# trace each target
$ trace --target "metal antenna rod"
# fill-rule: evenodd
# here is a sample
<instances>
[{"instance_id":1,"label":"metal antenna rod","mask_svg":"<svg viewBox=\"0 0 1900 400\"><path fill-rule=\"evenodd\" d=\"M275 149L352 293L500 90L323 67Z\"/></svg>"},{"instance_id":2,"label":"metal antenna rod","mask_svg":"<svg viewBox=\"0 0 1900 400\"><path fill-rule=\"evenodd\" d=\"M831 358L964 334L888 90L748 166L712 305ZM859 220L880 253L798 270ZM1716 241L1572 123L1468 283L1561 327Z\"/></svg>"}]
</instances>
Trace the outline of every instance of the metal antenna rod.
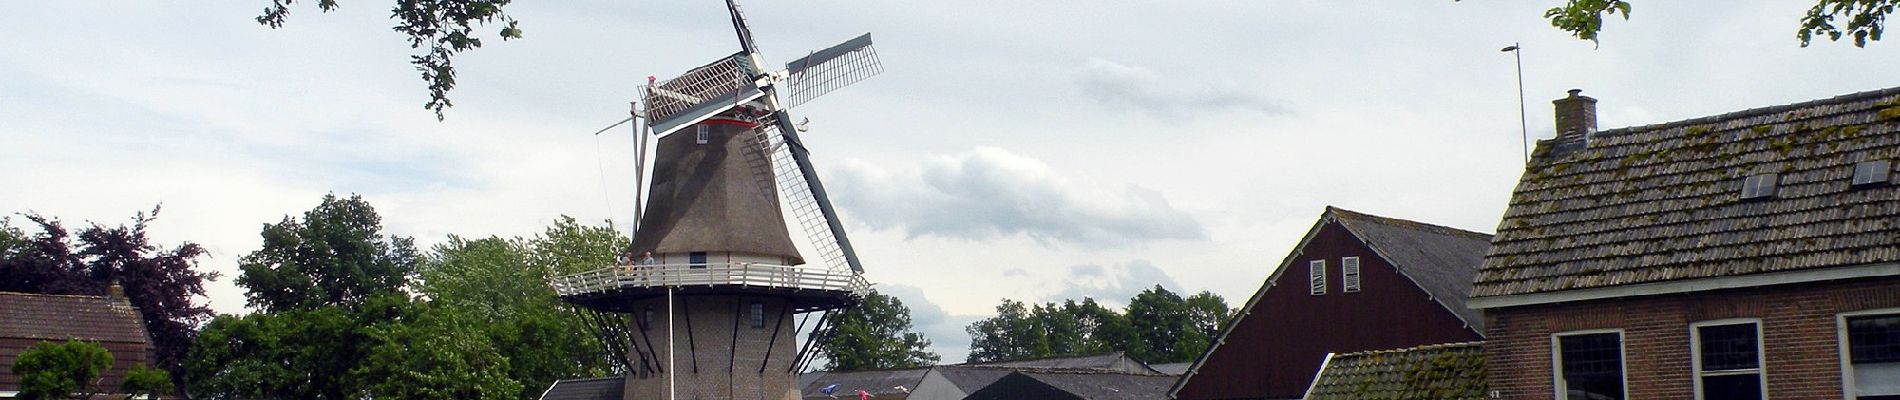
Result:
<instances>
[{"instance_id":1,"label":"metal antenna rod","mask_svg":"<svg viewBox=\"0 0 1900 400\"><path fill-rule=\"evenodd\" d=\"M1529 158L1529 152L1525 94L1521 53L1521 46L1516 42L1511 46L1501 49L1501 51L1513 53L1516 60L1516 69L1517 73L1520 109L1521 147L1523 151L1524 162L1528 164Z\"/></svg>"}]
</instances>

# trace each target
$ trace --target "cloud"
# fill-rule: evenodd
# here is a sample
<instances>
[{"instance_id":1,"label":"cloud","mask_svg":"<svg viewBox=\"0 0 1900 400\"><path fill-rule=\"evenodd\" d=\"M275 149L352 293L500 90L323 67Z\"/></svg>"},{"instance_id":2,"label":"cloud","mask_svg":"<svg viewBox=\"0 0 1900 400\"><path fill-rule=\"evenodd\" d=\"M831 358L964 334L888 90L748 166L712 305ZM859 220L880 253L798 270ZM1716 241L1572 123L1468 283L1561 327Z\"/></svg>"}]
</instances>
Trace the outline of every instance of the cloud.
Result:
<instances>
[{"instance_id":1,"label":"cloud","mask_svg":"<svg viewBox=\"0 0 1900 400\"><path fill-rule=\"evenodd\" d=\"M1148 260L1134 260L1123 264L1108 266L1089 264L1070 266L1067 274L1060 283L1062 290L1048 297L1049 301L1079 300L1085 297L1093 298L1100 302L1118 305L1125 305L1127 300L1144 290L1160 285L1171 290L1179 290L1180 286L1164 271Z\"/></svg>"},{"instance_id":2,"label":"cloud","mask_svg":"<svg viewBox=\"0 0 1900 400\"><path fill-rule=\"evenodd\" d=\"M1228 86L1210 87L1189 86L1183 82L1201 82L1201 79L1165 78L1146 68L1128 65L1100 58L1091 58L1081 69L1078 84L1085 95L1109 107L1129 108L1148 113L1157 118L1175 120L1195 115L1203 115L1211 111L1236 111L1257 113L1263 115L1282 115L1292 113L1287 107L1262 95Z\"/></svg>"},{"instance_id":3,"label":"cloud","mask_svg":"<svg viewBox=\"0 0 1900 400\"><path fill-rule=\"evenodd\" d=\"M879 284L877 291L896 298L910 309L914 331L922 334L932 343L930 350L940 355L942 363L953 363L962 362L968 355L970 338L963 328L982 317L975 315L953 315L946 312L942 307L928 299L920 287L896 284Z\"/></svg>"},{"instance_id":4,"label":"cloud","mask_svg":"<svg viewBox=\"0 0 1900 400\"><path fill-rule=\"evenodd\" d=\"M1173 207L1159 192L1131 185L1112 185L1060 174L1041 161L996 148L980 147L969 151L926 161L920 166L892 171L860 160L848 160L841 170L839 187L852 189L834 191L834 200L851 214L851 221L864 223L875 229L901 229L911 238L930 236L976 240L1022 235L1048 247L1059 243L1104 246L1163 239L1203 239L1204 227L1186 213Z\"/></svg>"}]
</instances>

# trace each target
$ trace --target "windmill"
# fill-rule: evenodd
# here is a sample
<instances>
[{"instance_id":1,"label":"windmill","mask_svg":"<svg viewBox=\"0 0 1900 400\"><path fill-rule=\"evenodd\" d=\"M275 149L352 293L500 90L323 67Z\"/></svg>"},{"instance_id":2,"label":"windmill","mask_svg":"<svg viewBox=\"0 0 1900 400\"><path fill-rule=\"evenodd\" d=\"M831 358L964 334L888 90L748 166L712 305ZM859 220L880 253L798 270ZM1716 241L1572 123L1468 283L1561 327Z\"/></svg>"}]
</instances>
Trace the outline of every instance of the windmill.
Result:
<instances>
[{"instance_id":1,"label":"windmill","mask_svg":"<svg viewBox=\"0 0 1900 400\"><path fill-rule=\"evenodd\" d=\"M636 208L636 227L629 257L620 264L551 279L550 285L582 318L626 374L623 399L797 399L794 376L814 359L816 336L797 346L797 331L821 332L836 311L855 305L869 289L863 270L799 136L805 124L793 121L789 108L882 72L868 34L808 54L775 71L766 69L741 11L733 0L726 2L741 50L662 82L649 79L634 115L644 120L638 165L645 166L645 140L654 139L652 178L643 210ZM813 243L817 265L807 264L792 242L786 223L787 210Z\"/></svg>"}]
</instances>

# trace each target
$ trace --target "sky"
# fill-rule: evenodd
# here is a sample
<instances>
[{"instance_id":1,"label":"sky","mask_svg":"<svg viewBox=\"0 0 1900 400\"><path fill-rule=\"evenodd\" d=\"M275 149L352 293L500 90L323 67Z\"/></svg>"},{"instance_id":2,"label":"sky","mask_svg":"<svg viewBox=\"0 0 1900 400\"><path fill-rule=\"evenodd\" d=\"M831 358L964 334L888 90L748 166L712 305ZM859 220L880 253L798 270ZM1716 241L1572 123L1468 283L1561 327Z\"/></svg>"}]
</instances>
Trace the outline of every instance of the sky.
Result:
<instances>
[{"instance_id":1,"label":"sky","mask_svg":"<svg viewBox=\"0 0 1900 400\"><path fill-rule=\"evenodd\" d=\"M798 107L794 114L812 120L805 140L873 282L912 308L914 323L946 361L962 361L970 340L961 328L990 313L1000 300L1051 301L1088 296L1116 304L1155 284L1177 292L1212 291L1238 307L1260 286L1327 206L1489 233L1494 229L1523 166L1522 128L1534 139L1552 136L1551 101L1574 87L1599 100L1599 125L1605 129L1666 122L1900 85L1898 44L1877 42L1864 50L1831 41L1799 48L1794 29L1809 3L1767 0L1635 2L1633 19L1609 19L1599 44L1575 40L1540 17L1561 1L911 1L751 1L742 4L767 62L782 62L871 31L886 72ZM380 211L386 230L430 246L452 235L532 236L563 215L625 227L633 208L632 131L590 134L627 116L628 104L649 75L664 79L738 50L722 2L671 0L523 2L508 6L526 38L503 42L489 33L486 47L457 56L458 84L443 122L425 109L426 86L406 61L413 52L387 17L389 2L354 0L327 14L299 2L282 30L254 23L265 2L41 2L0 15L0 161L0 214L37 213L75 224L125 224L136 212L164 205L150 232L161 244L200 243L211 251L200 267L223 273L206 299L219 313L245 313L243 292L233 284L238 258L258 248L260 227L313 208L325 193L360 194ZM1499 48L1521 43L1526 122L1520 125L1516 60Z\"/></svg>"}]
</instances>

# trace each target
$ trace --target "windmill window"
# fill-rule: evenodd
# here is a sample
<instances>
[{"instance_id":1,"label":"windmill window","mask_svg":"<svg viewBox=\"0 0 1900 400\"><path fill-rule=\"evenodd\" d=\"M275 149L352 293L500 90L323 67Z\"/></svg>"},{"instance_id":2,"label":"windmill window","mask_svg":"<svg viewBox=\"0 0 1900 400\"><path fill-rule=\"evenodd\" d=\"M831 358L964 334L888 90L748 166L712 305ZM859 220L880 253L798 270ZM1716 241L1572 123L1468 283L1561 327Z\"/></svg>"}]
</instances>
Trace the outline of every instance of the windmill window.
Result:
<instances>
[{"instance_id":1,"label":"windmill window","mask_svg":"<svg viewBox=\"0 0 1900 400\"><path fill-rule=\"evenodd\" d=\"M1760 326L1758 321L1740 321L1698 323L1692 326L1693 357L1696 393L1699 399L1763 399L1765 391Z\"/></svg>"},{"instance_id":2,"label":"windmill window","mask_svg":"<svg viewBox=\"0 0 1900 400\"><path fill-rule=\"evenodd\" d=\"M1900 309L1878 310L1879 314L1857 313L1840 317L1840 339L1843 343L1843 377L1847 384L1845 388L1854 399L1900 399Z\"/></svg>"},{"instance_id":3,"label":"windmill window","mask_svg":"<svg viewBox=\"0 0 1900 400\"><path fill-rule=\"evenodd\" d=\"M654 314L654 307L650 306L645 307L643 317L643 324L649 326L653 326Z\"/></svg>"},{"instance_id":4,"label":"windmill window","mask_svg":"<svg viewBox=\"0 0 1900 400\"><path fill-rule=\"evenodd\" d=\"M708 125L696 125L696 144L705 144L709 143L711 137L711 133Z\"/></svg>"},{"instance_id":5,"label":"windmill window","mask_svg":"<svg viewBox=\"0 0 1900 400\"><path fill-rule=\"evenodd\" d=\"M1777 188L1778 178L1778 174L1771 173L1748 176L1744 178L1741 196L1741 199L1750 199L1765 198L1774 196Z\"/></svg>"},{"instance_id":6,"label":"windmill window","mask_svg":"<svg viewBox=\"0 0 1900 400\"><path fill-rule=\"evenodd\" d=\"M1559 400L1621 400L1626 398L1624 375L1622 333L1617 331L1598 331L1594 332L1575 332L1553 336L1556 386Z\"/></svg>"},{"instance_id":7,"label":"windmill window","mask_svg":"<svg viewBox=\"0 0 1900 400\"><path fill-rule=\"evenodd\" d=\"M1882 184L1889 182L1889 175L1892 168L1891 161L1887 160L1878 160L1874 161L1867 161L1855 163L1852 180L1852 186L1862 186Z\"/></svg>"},{"instance_id":8,"label":"windmill window","mask_svg":"<svg viewBox=\"0 0 1900 400\"><path fill-rule=\"evenodd\" d=\"M1349 293L1360 291L1360 261L1359 257L1344 257L1342 260L1342 292Z\"/></svg>"},{"instance_id":9,"label":"windmill window","mask_svg":"<svg viewBox=\"0 0 1900 400\"><path fill-rule=\"evenodd\" d=\"M764 311L763 304L758 302L753 302L750 306L749 320L751 328L764 328L765 324L764 317Z\"/></svg>"},{"instance_id":10,"label":"windmill window","mask_svg":"<svg viewBox=\"0 0 1900 400\"><path fill-rule=\"evenodd\" d=\"M1310 290L1312 295L1323 295L1327 292L1326 275L1326 268L1324 260L1314 260L1309 262L1309 276Z\"/></svg>"},{"instance_id":11,"label":"windmill window","mask_svg":"<svg viewBox=\"0 0 1900 400\"><path fill-rule=\"evenodd\" d=\"M707 252L689 252L689 268L705 268L707 263Z\"/></svg>"}]
</instances>

